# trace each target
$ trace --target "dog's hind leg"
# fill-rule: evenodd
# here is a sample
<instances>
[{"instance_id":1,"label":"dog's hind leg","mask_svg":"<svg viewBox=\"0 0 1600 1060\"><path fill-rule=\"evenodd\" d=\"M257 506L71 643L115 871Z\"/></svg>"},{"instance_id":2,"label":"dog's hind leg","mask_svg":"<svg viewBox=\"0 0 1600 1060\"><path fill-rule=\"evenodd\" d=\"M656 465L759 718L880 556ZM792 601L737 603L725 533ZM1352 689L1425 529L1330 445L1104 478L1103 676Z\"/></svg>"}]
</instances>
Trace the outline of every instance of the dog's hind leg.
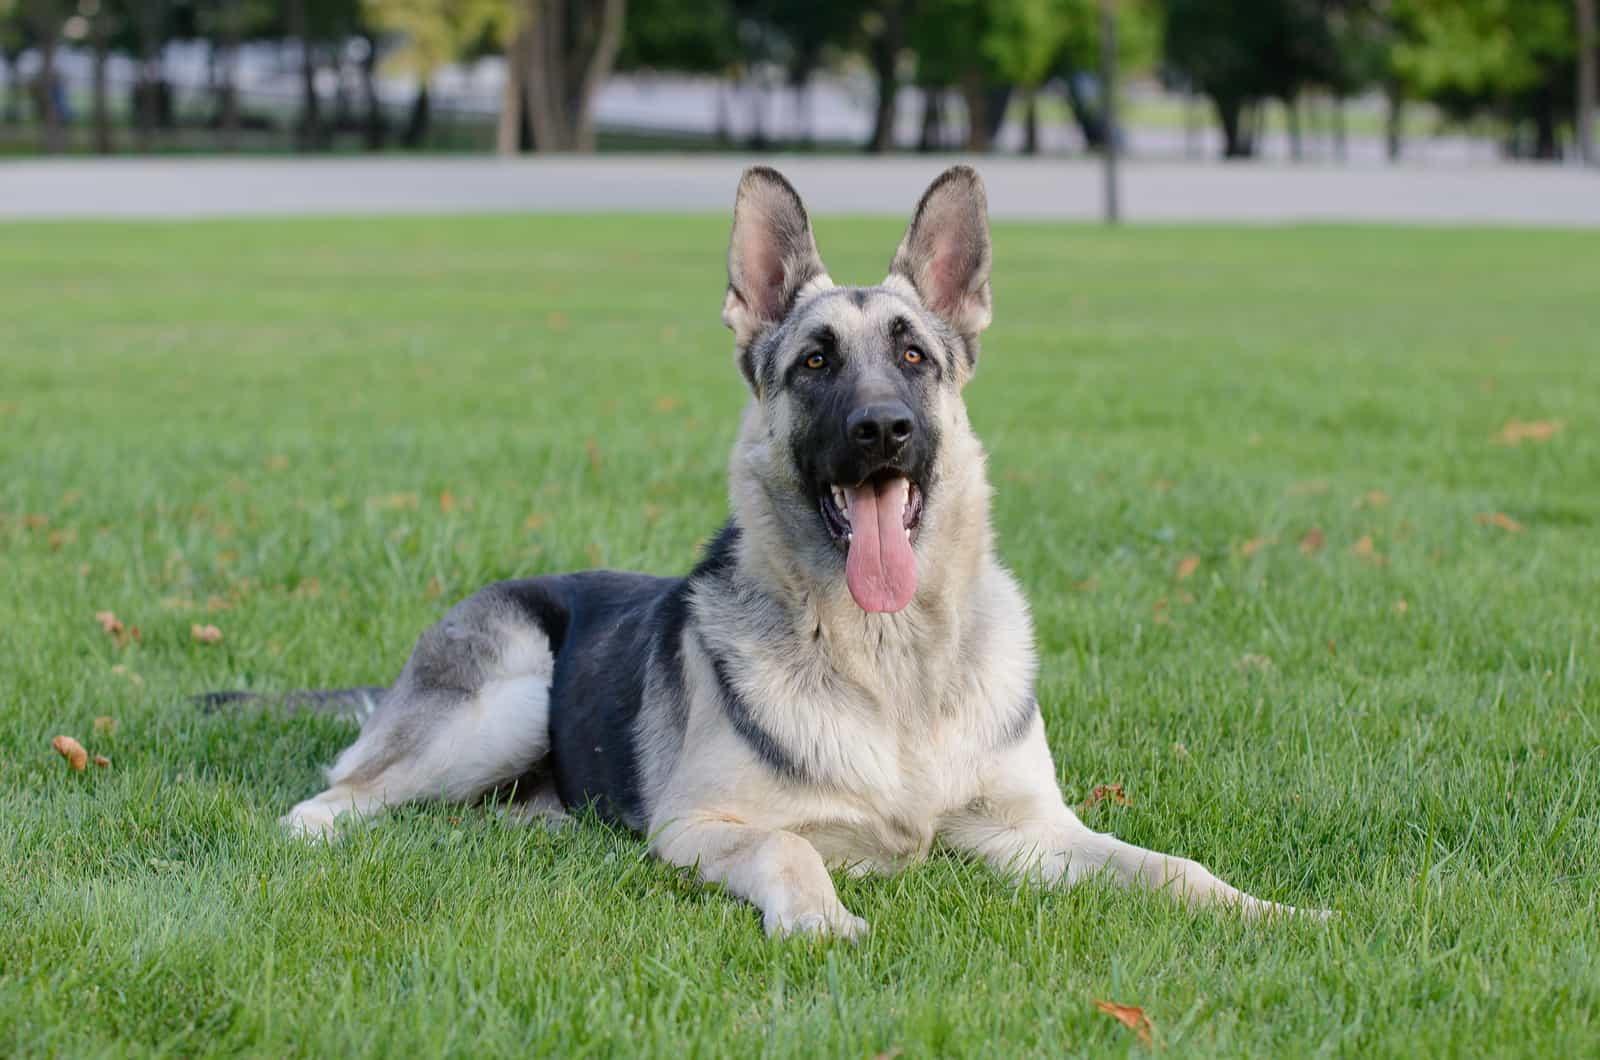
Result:
<instances>
[{"instance_id":1,"label":"dog's hind leg","mask_svg":"<svg viewBox=\"0 0 1600 1060\"><path fill-rule=\"evenodd\" d=\"M384 695L354 744L343 752L328 773L328 789L294 807L282 820L294 833L307 836L328 836L342 815L372 816L386 807L420 799L469 800L525 775L549 752L549 694L558 639L550 628L550 603L532 583L490 586L461 603L422 635L395 686ZM533 596L546 606L542 609L528 606Z\"/></svg>"},{"instance_id":2,"label":"dog's hind leg","mask_svg":"<svg viewBox=\"0 0 1600 1060\"><path fill-rule=\"evenodd\" d=\"M1164 891L1186 904L1224 906L1249 916L1296 914L1326 917L1327 913L1297 909L1255 897L1233 887L1194 860L1142 848L1086 827L1065 803L1058 786L1041 722L1035 717L1032 730L1020 744L997 756L982 794L963 809L940 820L940 837L954 847L978 855L1004 874L1049 885L1070 885L1100 872L1122 885Z\"/></svg>"}]
</instances>

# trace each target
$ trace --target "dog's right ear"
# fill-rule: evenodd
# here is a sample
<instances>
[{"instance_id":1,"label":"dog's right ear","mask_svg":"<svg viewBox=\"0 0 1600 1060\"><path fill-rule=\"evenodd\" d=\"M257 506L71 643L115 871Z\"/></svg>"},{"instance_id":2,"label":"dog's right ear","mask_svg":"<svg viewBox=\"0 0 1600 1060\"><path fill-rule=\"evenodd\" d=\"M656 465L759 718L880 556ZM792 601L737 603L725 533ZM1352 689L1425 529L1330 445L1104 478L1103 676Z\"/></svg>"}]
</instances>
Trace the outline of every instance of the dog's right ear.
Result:
<instances>
[{"instance_id":1,"label":"dog's right ear","mask_svg":"<svg viewBox=\"0 0 1600 1060\"><path fill-rule=\"evenodd\" d=\"M722 321L735 332L740 368L754 389L754 369L748 348L761 334L784 318L806 285L832 286L816 247L808 216L800 197L783 176L771 168L757 166L745 171L738 187L728 259L729 284L722 312Z\"/></svg>"}]
</instances>

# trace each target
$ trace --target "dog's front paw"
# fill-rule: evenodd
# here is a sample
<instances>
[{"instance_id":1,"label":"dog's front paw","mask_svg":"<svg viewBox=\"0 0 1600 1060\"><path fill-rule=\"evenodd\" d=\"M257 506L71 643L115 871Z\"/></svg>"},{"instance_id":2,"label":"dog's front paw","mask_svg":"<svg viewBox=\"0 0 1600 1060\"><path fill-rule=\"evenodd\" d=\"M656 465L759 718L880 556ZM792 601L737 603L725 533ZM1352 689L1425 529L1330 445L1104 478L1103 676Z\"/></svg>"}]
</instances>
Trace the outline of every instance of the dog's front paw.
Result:
<instances>
[{"instance_id":1,"label":"dog's front paw","mask_svg":"<svg viewBox=\"0 0 1600 1060\"><path fill-rule=\"evenodd\" d=\"M324 841L332 839L338 831L338 815L333 807L326 803L311 799L296 805L290 812L279 819L279 824L293 837L312 841Z\"/></svg>"},{"instance_id":2,"label":"dog's front paw","mask_svg":"<svg viewBox=\"0 0 1600 1060\"><path fill-rule=\"evenodd\" d=\"M869 928L867 921L850 913L843 905L835 902L830 910L810 910L789 915L770 912L765 914L763 922L767 935L773 938L787 938L793 936L817 938L837 937L852 941L858 940L868 932Z\"/></svg>"}]
</instances>

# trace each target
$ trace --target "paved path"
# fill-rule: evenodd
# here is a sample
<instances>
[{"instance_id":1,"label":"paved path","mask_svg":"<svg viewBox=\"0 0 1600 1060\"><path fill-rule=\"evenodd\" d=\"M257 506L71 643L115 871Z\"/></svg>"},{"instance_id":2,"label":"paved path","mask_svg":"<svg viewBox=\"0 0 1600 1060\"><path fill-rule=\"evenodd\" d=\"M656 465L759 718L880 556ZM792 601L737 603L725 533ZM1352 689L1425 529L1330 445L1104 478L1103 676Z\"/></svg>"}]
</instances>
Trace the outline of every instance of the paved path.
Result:
<instances>
[{"instance_id":1,"label":"paved path","mask_svg":"<svg viewBox=\"0 0 1600 1060\"><path fill-rule=\"evenodd\" d=\"M180 218L258 215L630 211L722 212L728 210L739 172L751 159L729 156L606 156L541 160L456 159L46 160L0 163L0 219L89 218ZM1276 164L1134 163L1124 166L1123 197L1126 218L1143 221L1352 221L1600 227L1600 172L1564 167L1500 165L1464 166L1337 167ZM905 214L924 185L949 159L796 156L777 160L817 213ZM1095 219L1101 208L1101 172L1094 161L976 159L987 181L993 216L1028 219Z\"/></svg>"}]
</instances>

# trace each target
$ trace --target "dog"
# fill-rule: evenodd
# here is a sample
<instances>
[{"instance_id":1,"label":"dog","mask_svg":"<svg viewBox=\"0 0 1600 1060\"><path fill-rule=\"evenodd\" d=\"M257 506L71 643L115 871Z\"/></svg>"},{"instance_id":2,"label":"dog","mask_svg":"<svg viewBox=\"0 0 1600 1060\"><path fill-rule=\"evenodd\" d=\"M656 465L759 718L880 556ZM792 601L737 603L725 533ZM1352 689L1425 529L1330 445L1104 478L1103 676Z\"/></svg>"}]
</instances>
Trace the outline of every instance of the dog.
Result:
<instances>
[{"instance_id":1,"label":"dog","mask_svg":"<svg viewBox=\"0 0 1600 1060\"><path fill-rule=\"evenodd\" d=\"M841 903L829 870L887 874L927 856L936 840L1015 878L1065 886L1094 875L1253 915L1296 911L1236 890L1193 860L1149 851L1087 828L1063 800L1035 693L1036 654L1025 596L996 556L984 451L969 422L962 396L979 363L979 337L991 321L991 245L984 188L975 170L959 165L938 176L919 201L881 285L836 287L820 259L807 212L796 190L772 168L749 168L736 192L722 319L733 332L736 364L750 395L729 465L731 516L686 578L592 571L494 583L458 604L421 636L393 687L313 693L310 704L361 720L360 735L328 771L328 789L293 807L282 822L303 837L332 836L344 815L362 819L409 800L470 801L511 787L513 819L554 822L581 807L646 836L652 853L755 905L768 934L859 937L868 926Z\"/></svg>"}]
</instances>

